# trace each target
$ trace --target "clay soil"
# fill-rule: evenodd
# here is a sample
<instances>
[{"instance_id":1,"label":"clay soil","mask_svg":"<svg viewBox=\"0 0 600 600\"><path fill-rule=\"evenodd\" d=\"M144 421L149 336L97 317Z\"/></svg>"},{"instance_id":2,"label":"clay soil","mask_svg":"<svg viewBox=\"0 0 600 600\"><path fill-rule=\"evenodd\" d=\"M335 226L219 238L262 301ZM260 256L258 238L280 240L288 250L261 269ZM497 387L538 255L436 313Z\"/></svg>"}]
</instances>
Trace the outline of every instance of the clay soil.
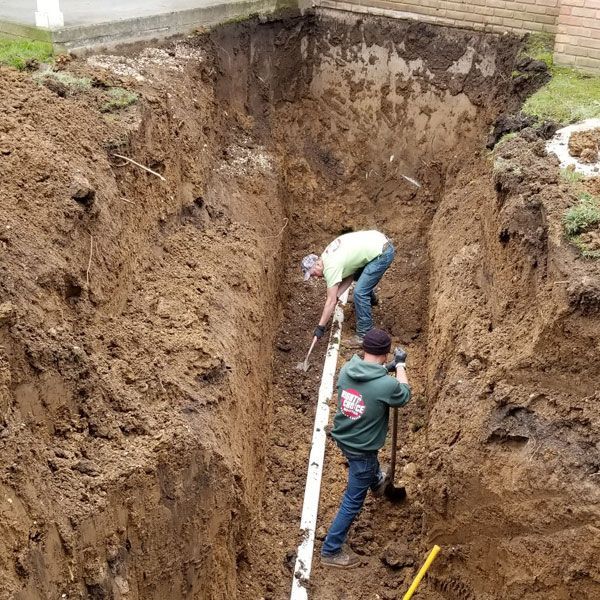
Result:
<instances>
[{"instance_id":1,"label":"clay soil","mask_svg":"<svg viewBox=\"0 0 600 600\"><path fill-rule=\"evenodd\" d=\"M344 490L346 471L338 450L328 441L310 597L321 600L400 598L430 547L437 542L443 549L417 596L424 599L539 600L600 598L600 458L598 410L600 382L600 271L597 262L582 259L562 234L561 216L577 200L532 127L491 154L483 147L494 121L522 101L523 87L509 87L520 42L514 38L322 11L312 15L250 20L153 47L136 47L59 64L73 76L90 78L91 85L80 90L39 84L32 74L0 69L0 204L0 562L2 599L72 598L154 600L242 598L279 600L289 596L324 343L314 352L308 373L298 372L324 299L324 286L300 281L298 259L345 231L378 227L394 240L398 256L381 284L375 320L408 349L413 401L400 415L398 483L406 485L409 500L400 505L369 499L349 538L365 565L350 572L330 572L318 564L319 546ZM105 112L109 88L119 86L135 91L139 98L131 107ZM353 332L352 303L346 309L345 336ZM115 155L129 157L155 171L155 175ZM340 363L353 355L343 346Z\"/></svg>"},{"instance_id":2,"label":"clay soil","mask_svg":"<svg viewBox=\"0 0 600 600\"><path fill-rule=\"evenodd\" d=\"M580 157L581 161L585 163L594 163L598 161L600 144L600 129L594 129L594 130L579 132L574 132L569 139L568 145L571 156Z\"/></svg>"}]
</instances>

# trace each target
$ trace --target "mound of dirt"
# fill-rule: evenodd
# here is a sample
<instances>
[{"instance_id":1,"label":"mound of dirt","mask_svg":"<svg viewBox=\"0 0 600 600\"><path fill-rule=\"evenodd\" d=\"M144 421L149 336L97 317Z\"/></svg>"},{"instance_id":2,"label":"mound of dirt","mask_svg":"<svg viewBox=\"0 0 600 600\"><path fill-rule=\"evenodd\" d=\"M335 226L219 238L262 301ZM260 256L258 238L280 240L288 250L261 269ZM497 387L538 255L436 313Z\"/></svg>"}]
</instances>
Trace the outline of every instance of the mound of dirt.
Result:
<instances>
[{"instance_id":1,"label":"mound of dirt","mask_svg":"<svg viewBox=\"0 0 600 600\"><path fill-rule=\"evenodd\" d=\"M600 141L600 129L593 129L593 130L573 132L569 138L568 145L570 156L579 157L582 162L588 164L597 162L599 157Z\"/></svg>"}]
</instances>

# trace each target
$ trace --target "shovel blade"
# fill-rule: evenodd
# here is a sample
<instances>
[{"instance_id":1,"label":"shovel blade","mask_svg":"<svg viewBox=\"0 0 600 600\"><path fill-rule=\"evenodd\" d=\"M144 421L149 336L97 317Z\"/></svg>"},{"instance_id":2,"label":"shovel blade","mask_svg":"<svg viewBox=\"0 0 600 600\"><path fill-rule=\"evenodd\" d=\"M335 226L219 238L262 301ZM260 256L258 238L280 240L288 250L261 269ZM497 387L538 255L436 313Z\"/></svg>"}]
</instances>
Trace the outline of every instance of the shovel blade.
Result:
<instances>
[{"instance_id":1,"label":"shovel blade","mask_svg":"<svg viewBox=\"0 0 600 600\"><path fill-rule=\"evenodd\" d=\"M300 371L307 372L309 368L309 364L305 361L306 362L301 362L296 365L296 370Z\"/></svg>"},{"instance_id":2,"label":"shovel blade","mask_svg":"<svg viewBox=\"0 0 600 600\"><path fill-rule=\"evenodd\" d=\"M394 503L400 503L404 501L407 496L405 487L395 487L392 481L386 486L384 493L387 499Z\"/></svg>"}]
</instances>

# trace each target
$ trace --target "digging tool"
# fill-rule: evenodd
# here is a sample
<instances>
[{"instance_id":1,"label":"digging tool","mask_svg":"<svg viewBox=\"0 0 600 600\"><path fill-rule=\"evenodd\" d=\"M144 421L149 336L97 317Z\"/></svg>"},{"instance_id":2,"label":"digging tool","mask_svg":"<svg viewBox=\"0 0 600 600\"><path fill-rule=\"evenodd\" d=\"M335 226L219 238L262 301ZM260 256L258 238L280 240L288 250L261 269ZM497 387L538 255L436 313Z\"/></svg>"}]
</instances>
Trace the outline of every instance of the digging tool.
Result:
<instances>
[{"instance_id":1,"label":"digging tool","mask_svg":"<svg viewBox=\"0 0 600 600\"><path fill-rule=\"evenodd\" d=\"M404 595L402 600L410 600L420 583L429 568L434 560L441 549L438 545L434 545L433 549L430 552L425 562L418 573L406 594Z\"/></svg>"},{"instance_id":2,"label":"digging tool","mask_svg":"<svg viewBox=\"0 0 600 600\"><path fill-rule=\"evenodd\" d=\"M388 475L388 482L384 492L388 499L394 502L402 502L406 497L406 491L404 487L395 487L394 483L395 477L397 440L398 422L398 408L393 408L392 427L392 440L390 464L390 469Z\"/></svg>"},{"instance_id":3,"label":"digging tool","mask_svg":"<svg viewBox=\"0 0 600 600\"><path fill-rule=\"evenodd\" d=\"M296 369L302 371L307 372L309 368L308 360L316 343L318 338L315 335L312 342L305 359L304 361L299 363L296 365Z\"/></svg>"}]
</instances>

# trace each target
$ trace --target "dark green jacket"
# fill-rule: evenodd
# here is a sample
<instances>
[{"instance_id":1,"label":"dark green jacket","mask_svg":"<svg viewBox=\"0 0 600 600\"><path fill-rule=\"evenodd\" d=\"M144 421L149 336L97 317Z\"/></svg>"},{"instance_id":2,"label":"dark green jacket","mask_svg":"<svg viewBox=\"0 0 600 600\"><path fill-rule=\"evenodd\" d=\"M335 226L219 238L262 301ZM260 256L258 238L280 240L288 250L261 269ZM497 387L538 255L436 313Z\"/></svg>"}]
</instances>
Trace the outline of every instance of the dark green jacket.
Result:
<instances>
[{"instance_id":1,"label":"dark green jacket","mask_svg":"<svg viewBox=\"0 0 600 600\"><path fill-rule=\"evenodd\" d=\"M341 447L350 451L360 453L377 451L384 445L388 427L389 407L401 407L409 401L411 393L409 385L399 383L396 378L389 375L385 367L374 363L368 363L356 355L341 369L338 379L338 406L331 435Z\"/></svg>"}]
</instances>

